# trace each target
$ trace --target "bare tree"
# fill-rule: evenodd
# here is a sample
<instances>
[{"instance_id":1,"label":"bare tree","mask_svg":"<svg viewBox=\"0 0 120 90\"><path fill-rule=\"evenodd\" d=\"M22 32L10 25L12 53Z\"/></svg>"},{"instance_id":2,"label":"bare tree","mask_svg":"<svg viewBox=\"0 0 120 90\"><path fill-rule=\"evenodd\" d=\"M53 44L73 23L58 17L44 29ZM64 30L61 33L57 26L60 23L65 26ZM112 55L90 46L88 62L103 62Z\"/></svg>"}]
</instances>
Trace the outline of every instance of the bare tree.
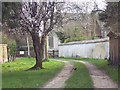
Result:
<instances>
[{"instance_id":1,"label":"bare tree","mask_svg":"<svg viewBox=\"0 0 120 90\"><path fill-rule=\"evenodd\" d=\"M26 31L30 33L31 36L33 41L33 45L36 56L36 62L35 66L30 69L35 69L39 67L40 68L42 69L43 68L42 65L43 54L45 38L48 33L52 30L53 30L54 26L59 23L57 22L59 21L60 23L61 19L61 10L57 7L59 6L58 4L60 3L56 2L52 2L48 1L50 2L29 2L23 3L23 7L20 13L21 13L20 20L20 24L24 27Z\"/></svg>"}]
</instances>

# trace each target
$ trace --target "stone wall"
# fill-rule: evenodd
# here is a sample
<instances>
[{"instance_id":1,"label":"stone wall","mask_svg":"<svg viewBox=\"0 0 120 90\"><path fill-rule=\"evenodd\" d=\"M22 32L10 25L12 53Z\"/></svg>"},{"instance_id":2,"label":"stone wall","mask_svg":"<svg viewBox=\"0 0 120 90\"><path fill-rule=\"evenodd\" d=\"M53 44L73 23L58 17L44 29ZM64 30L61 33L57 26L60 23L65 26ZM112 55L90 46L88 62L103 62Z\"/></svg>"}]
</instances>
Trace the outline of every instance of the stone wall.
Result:
<instances>
[{"instance_id":1,"label":"stone wall","mask_svg":"<svg viewBox=\"0 0 120 90\"><path fill-rule=\"evenodd\" d=\"M109 57L109 44L108 40L109 42L108 38L104 38L106 39L91 40L87 41L80 41L65 43L59 45L59 57L74 57L89 58L104 59L108 59Z\"/></svg>"},{"instance_id":2,"label":"stone wall","mask_svg":"<svg viewBox=\"0 0 120 90\"><path fill-rule=\"evenodd\" d=\"M0 44L0 63L7 62L8 60L7 49L7 45L5 44Z\"/></svg>"}]
</instances>

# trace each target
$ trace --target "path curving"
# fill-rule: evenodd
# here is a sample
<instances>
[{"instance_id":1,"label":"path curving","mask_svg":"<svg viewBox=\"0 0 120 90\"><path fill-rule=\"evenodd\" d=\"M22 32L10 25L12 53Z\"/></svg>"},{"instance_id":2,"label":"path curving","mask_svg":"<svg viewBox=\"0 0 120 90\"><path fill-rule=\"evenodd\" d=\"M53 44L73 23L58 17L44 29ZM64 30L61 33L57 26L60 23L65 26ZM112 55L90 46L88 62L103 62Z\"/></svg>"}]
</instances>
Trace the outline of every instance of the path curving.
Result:
<instances>
[{"instance_id":1,"label":"path curving","mask_svg":"<svg viewBox=\"0 0 120 90\"><path fill-rule=\"evenodd\" d=\"M72 62L60 60L54 60L57 61L64 62L65 64L65 66L59 74L58 72L58 75L45 85L43 88L64 88L65 86L65 81L69 78L72 73L71 70L72 72L73 67L71 63Z\"/></svg>"},{"instance_id":2,"label":"path curving","mask_svg":"<svg viewBox=\"0 0 120 90\"><path fill-rule=\"evenodd\" d=\"M112 81L109 77L109 76L104 73L104 71L103 71L95 66L95 65L89 63L84 61L76 60L69 60L71 61L80 62L84 64L87 68L88 70L93 83L93 88L118 88L118 84ZM71 63L72 62L67 61L63 61L66 59L63 59L59 60L53 59L52 60L64 62L66 64L65 66L59 74L44 86L43 88L64 88L65 86L65 81L69 78L72 73L71 71L73 71L73 67Z\"/></svg>"},{"instance_id":3,"label":"path curving","mask_svg":"<svg viewBox=\"0 0 120 90\"><path fill-rule=\"evenodd\" d=\"M76 60L71 60L76 62L80 62L84 64L86 65L84 66L86 66L88 70L90 75L93 82L93 88L118 88L118 84L112 81L109 77L109 76L104 73L104 71L103 71L92 64L88 63L88 62Z\"/></svg>"}]
</instances>

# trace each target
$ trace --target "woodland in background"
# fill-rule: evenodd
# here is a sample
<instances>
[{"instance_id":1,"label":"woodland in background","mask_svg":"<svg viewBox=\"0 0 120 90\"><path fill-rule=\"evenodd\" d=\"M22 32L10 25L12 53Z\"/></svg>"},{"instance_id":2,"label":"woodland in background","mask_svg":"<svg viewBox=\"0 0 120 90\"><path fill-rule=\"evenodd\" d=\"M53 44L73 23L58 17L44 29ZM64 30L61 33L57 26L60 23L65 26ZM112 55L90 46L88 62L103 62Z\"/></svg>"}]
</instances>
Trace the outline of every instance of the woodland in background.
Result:
<instances>
[{"instance_id":1,"label":"woodland in background","mask_svg":"<svg viewBox=\"0 0 120 90\"><path fill-rule=\"evenodd\" d=\"M79 24L81 28L75 27L71 29L73 30L65 30L56 32L56 33L61 41L61 43L65 43L73 41L89 40L95 39L99 39L99 37L96 37L95 33L96 35L99 28L100 30L101 35L103 33L102 37L100 38L105 38L109 32L110 30L114 32L115 33L119 34L120 32L120 30L118 29L120 25L119 26L120 22L120 5L119 5L120 3L118 2L108 2L107 5L107 7L105 11L102 11L98 9L99 10L94 10L92 11L93 13L96 12L94 13L98 12L98 15L94 14L92 18L92 13L90 16L89 14L89 18L91 18L89 21L87 14L85 17L80 17L83 19L87 18L88 21L86 22L90 24L91 21L93 24L92 19L93 18L94 18L100 22L97 23L102 22L102 25L100 23L97 29L95 31L93 28L94 26L90 25L92 26L88 25L90 26L86 25L85 26L83 21ZM101 27L103 24L104 29L101 28ZM86 31L89 34L85 34ZM96 25L98 24L96 23L95 23ZM83 24L84 26L84 27L82 26ZM97 15L97 19L96 17Z\"/></svg>"}]
</instances>

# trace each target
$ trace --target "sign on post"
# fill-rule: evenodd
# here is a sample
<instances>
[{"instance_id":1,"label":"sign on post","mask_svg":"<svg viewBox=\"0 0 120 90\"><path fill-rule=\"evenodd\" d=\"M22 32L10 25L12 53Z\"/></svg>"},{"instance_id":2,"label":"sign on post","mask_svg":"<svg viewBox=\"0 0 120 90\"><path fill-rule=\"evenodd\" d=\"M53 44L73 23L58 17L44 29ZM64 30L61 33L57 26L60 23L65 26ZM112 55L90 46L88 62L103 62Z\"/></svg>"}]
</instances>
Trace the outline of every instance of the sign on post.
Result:
<instances>
[{"instance_id":1,"label":"sign on post","mask_svg":"<svg viewBox=\"0 0 120 90\"><path fill-rule=\"evenodd\" d=\"M24 51L20 51L20 55L23 55L24 53Z\"/></svg>"}]
</instances>

